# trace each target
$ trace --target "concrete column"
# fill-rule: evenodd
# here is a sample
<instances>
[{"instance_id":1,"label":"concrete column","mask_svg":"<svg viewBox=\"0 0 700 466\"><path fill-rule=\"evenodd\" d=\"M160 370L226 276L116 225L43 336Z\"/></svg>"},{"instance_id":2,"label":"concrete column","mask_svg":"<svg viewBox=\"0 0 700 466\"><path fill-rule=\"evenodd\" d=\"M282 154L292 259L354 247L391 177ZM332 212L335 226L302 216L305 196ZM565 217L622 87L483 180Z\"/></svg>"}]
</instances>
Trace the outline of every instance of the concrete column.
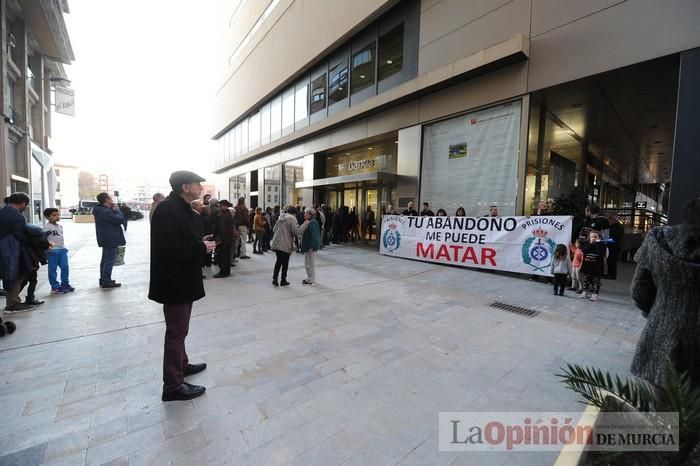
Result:
<instances>
[{"instance_id":1,"label":"concrete column","mask_svg":"<svg viewBox=\"0 0 700 466\"><path fill-rule=\"evenodd\" d=\"M700 171L700 156L698 150L700 146L700 132L697 125L700 120L700 48L695 48L681 53L680 60L679 80L674 145L671 185L669 204L669 224L677 224L681 222L683 207L692 199L700 196L700 185L697 180L697 175Z\"/></svg>"},{"instance_id":2,"label":"concrete column","mask_svg":"<svg viewBox=\"0 0 700 466\"><path fill-rule=\"evenodd\" d=\"M8 28L6 22L6 11L7 9L6 0L0 0L0 103L2 114L5 115L7 97L5 94L5 84L7 77L7 44ZM0 144L0 187L1 193L0 199L4 198L10 190L10 176L7 169L7 151L8 131L7 124L4 117L0 119L0 136L3 140Z\"/></svg>"}]
</instances>

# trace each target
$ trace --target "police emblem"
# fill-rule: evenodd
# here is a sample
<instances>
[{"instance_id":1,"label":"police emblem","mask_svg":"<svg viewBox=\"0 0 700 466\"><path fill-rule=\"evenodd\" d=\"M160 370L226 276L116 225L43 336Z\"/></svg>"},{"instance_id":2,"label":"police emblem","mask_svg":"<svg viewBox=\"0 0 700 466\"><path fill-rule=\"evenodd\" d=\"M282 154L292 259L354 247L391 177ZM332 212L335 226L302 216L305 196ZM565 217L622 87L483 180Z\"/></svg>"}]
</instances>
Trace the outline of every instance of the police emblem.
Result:
<instances>
[{"instance_id":1,"label":"police emblem","mask_svg":"<svg viewBox=\"0 0 700 466\"><path fill-rule=\"evenodd\" d=\"M384 248L389 252L393 252L400 247L401 235L397 230L398 226L395 224L389 224L384 234L382 239Z\"/></svg>"},{"instance_id":2,"label":"police emblem","mask_svg":"<svg viewBox=\"0 0 700 466\"><path fill-rule=\"evenodd\" d=\"M533 237L529 238L524 242L521 250L523 262L531 267L536 271L543 271L550 266L556 244L552 239L547 237L548 232L540 228L532 231Z\"/></svg>"}]
</instances>

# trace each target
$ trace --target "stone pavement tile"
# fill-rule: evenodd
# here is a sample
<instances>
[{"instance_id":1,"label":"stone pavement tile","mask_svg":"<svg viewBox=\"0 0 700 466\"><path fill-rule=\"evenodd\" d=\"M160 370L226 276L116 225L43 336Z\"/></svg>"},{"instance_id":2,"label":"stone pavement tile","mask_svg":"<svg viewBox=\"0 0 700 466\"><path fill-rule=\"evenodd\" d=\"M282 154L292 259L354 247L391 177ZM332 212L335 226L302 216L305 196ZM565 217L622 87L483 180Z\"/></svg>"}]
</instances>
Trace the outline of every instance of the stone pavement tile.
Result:
<instances>
[{"instance_id":1,"label":"stone pavement tile","mask_svg":"<svg viewBox=\"0 0 700 466\"><path fill-rule=\"evenodd\" d=\"M309 386L323 380L323 378L313 381L306 385L301 385L275 396L270 397L262 401L257 403L258 407L266 417L270 417L296 406L306 402L313 398L315 393Z\"/></svg>"},{"instance_id":2,"label":"stone pavement tile","mask_svg":"<svg viewBox=\"0 0 700 466\"><path fill-rule=\"evenodd\" d=\"M265 419L249 427L242 430L241 432L249 448L253 450L269 442L284 436L288 431L292 431L307 422L295 408L291 408L273 416Z\"/></svg>"},{"instance_id":3,"label":"stone pavement tile","mask_svg":"<svg viewBox=\"0 0 700 466\"><path fill-rule=\"evenodd\" d=\"M130 466L152 466L169 464L179 457L184 456L192 452L205 447L207 442L203 429L200 426L194 429L180 434L161 443L129 455L128 459Z\"/></svg>"},{"instance_id":4,"label":"stone pavement tile","mask_svg":"<svg viewBox=\"0 0 700 466\"><path fill-rule=\"evenodd\" d=\"M314 394L318 395L333 389L339 388L353 379L354 378L343 369L340 369L308 383L304 386Z\"/></svg>"},{"instance_id":5,"label":"stone pavement tile","mask_svg":"<svg viewBox=\"0 0 700 466\"><path fill-rule=\"evenodd\" d=\"M52 440L89 428L90 422L90 414L78 416L62 421L53 422L49 419L45 418L43 423L39 425L17 429L9 434L0 437L0 452L4 452L8 453L47 443Z\"/></svg>"},{"instance_id":6,"label":"stone pavement tile","mask_svg":"<svg viewBox=\"0 0 700 466\"><path fill-rule=\"evenodd\" d=\"M116 392L94 397L87 399L60 406L56 415L56 420L58 421L85 414L95 412L98 408L113 406L113 405L126 402L127 398L125 392Z\"/></svg>"},{"instance_id":7,"label":"stone pavement tile","mask_svg":"<svg viewBox=\"0 0 700 466\"><path fill-rule=\"evenodd\" d=\"M340 405L352 399L357 395L351 392L343 390L331 390L315 397L311 400L296 406L296 408L305 419L310 420L316 419L322 415L330 412Z\"/></svg>"},{"instance_id":8,"label":"stone pavement tile","mask_svg":"<svg viewBox=\"0 0 700 466\"><path fill-rule=\"evenodd\" d=\"M394 464L404 466L445 465L449 465L457 458L458 454L454 452L440 452L438 448L438 438L437 433L435 433L418 445L406 455Z\"/></svg>"},{"instance_id":9,"label":"stone pavement tile","mask_svg":"<svg viewBox=\"0 0 700 466\"><path fill-rule=\"evenodd\" d=\"M321 444L326 440L347 427L348 426L330 412L302 425L286 433L282 439L285 444L290 447L295 457L300 455L308 450Z\"/></svg>"},{"instance_id":10,"label":"stone pavement tile","mask_svg":"<svg viewBox=\"0 0 700 466\"><path fill-rule=\"evenodd\" d=\"M158 444L164 442L164 437L161 424L157 424L98 445L87 449L86 465L100 465L107 462L148 448L154 444Z\"/></svg>"},{"instance_id":11,"label":"stone pavement tile","mask_svg":"<svg viewBox=\"0 0 700 466\"><path fill-rule=\"evenodd\" d=\"M293 456L293 451L284 441L273 441L241 455L228 455L222 464L229 464L239 466L277 466L283 464Z\"/></svg>"},{"instance_id":12,"label":"stone pavement tile","mask_svg":"<svg viewBox=\"0 0 700 466\"><path fill-rule=\"evenodd\" d=\"M482 452L474 451L472 452L461 452L450 464L450 466L470 466L474 465L495 466L501 466L509 463L512 458L517 458L516 462L511 464L525 465L529 464L536 465L553 464L553 462L536 463L520 462L520 459L516 453L496 451L497 452Z\"/></svg>"},{"instance_id":13,"label":"stone pavement tile","mask_svg":"<svg viewBox=\"0 0 700 466\"><path fill-rule=\"evenodd\" d=\"M229 434L229 436L216 440L208 440L204 446L192 450L176 458L172 462L173 466L186 466L212 464L212 465L235 464L230 458L237 457L243 454L248 450L243 439L238 431Z\"/></svg>"},{"instance_id":14,"label":"stone pavement tile","mask_svg":"<svg viewBox=\"0 0 700 466\"><path fill-rule=\"evenodd\" d=\"M47 466L78 466L84 464L87 450L81 450L70 455L61 457L54 460L45 460L44 465Z\"/></svg>"},{"instance_id":15,"label":"stone pavement tile","mask_svg":"<svg viewBox=\"0 0 700 466\"><path fill-rule=\"evenodd\" d=\"M27 465L40 464L43 462L44 454L46 447L45 443L24 449L21 449L11 453L0 456L0 463L4 466L23 466Z\"/></svg>"}]
</instances>

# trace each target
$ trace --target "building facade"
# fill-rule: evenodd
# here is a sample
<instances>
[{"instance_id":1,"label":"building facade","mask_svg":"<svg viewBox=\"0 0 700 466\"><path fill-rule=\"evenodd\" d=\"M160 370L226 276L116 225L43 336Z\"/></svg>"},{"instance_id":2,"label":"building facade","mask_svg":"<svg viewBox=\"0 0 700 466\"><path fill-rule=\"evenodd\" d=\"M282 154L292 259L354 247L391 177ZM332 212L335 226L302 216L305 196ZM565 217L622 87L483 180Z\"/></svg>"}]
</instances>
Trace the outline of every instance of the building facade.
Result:
<instances>
[{"instance_id":1,"label":"building facade","mask_svg":"<svg viewBox=\"0 0 700 466\"><path fill-rule=\"evenodd\" d=\"M72 63L74 56L63 15L69 12L67 0L0 0L0 79L2 83L0 90L3 117L0 126L3 142L0 146L0 175L4 196L19 191L28 193L33 201L29 214L32 222L41 222L43 209L55 204L56 179L53 169L54 160L51 147L52 89L55 83L65 83L67 79L63 65Z\"/></svg>"},{"instance_id":2,"label":"building facade","mask_svg":"<svg viewBox=\"0 0 700 466\"><path fill-rule=\"evenodd\" d=\"M247 196L251 206L324 203L363 210L404 209L409 201L429 202L433 211L444 207L450 216L462 205L468 215L484 215L495 204L502 215L532 214L542 202L553 203L578 195L620 214L629 229L640 232L665 221L677 222L683 205L699 192L691 173L700 169L697 126L700 101L700 29L696 27L700 4L694 0L652 1L501 0L490 2L466 0L341 1L309 0L250 0L221 3L217 21L221 47L219 81L211 127L216 144L215 170L229 178L229 197Z\"/></svg>"}]
</instances>

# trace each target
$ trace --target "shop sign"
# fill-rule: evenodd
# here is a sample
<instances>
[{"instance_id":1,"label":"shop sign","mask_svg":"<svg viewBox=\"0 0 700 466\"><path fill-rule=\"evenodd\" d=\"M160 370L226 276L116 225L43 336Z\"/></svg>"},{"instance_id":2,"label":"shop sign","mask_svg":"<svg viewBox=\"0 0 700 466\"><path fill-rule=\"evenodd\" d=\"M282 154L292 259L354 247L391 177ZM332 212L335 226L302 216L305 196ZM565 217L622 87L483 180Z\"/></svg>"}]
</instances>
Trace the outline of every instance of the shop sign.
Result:
<instances>
[{"instance_id":1,"label":"shop sign","mask_svg":"<svg viewBox=\"0 0 700 466\"><path fill-rule=\"evenodd\" d=\"M380 254L429 262L547 276L551 276L550 269L555 249L558 244L568 245L571 237L573 216L547 216L527 217L521 216L499 217L433 217L383 216L380 234Z\"/></svg>"},{"instance_id":2,"label":"shop sign","mask_svg":"<svg viewBox=\"0 0 700 466\"><path fill-rule=\"evenodd\" d=\"M350 155L343 156L339 155L329 157L327 163L327 176L330 177L351 175L361 173L371 173L386 170L393 171L392 163L394 156L390 154L370 155L366 153Z\"/></svg>"}]
</instances>

